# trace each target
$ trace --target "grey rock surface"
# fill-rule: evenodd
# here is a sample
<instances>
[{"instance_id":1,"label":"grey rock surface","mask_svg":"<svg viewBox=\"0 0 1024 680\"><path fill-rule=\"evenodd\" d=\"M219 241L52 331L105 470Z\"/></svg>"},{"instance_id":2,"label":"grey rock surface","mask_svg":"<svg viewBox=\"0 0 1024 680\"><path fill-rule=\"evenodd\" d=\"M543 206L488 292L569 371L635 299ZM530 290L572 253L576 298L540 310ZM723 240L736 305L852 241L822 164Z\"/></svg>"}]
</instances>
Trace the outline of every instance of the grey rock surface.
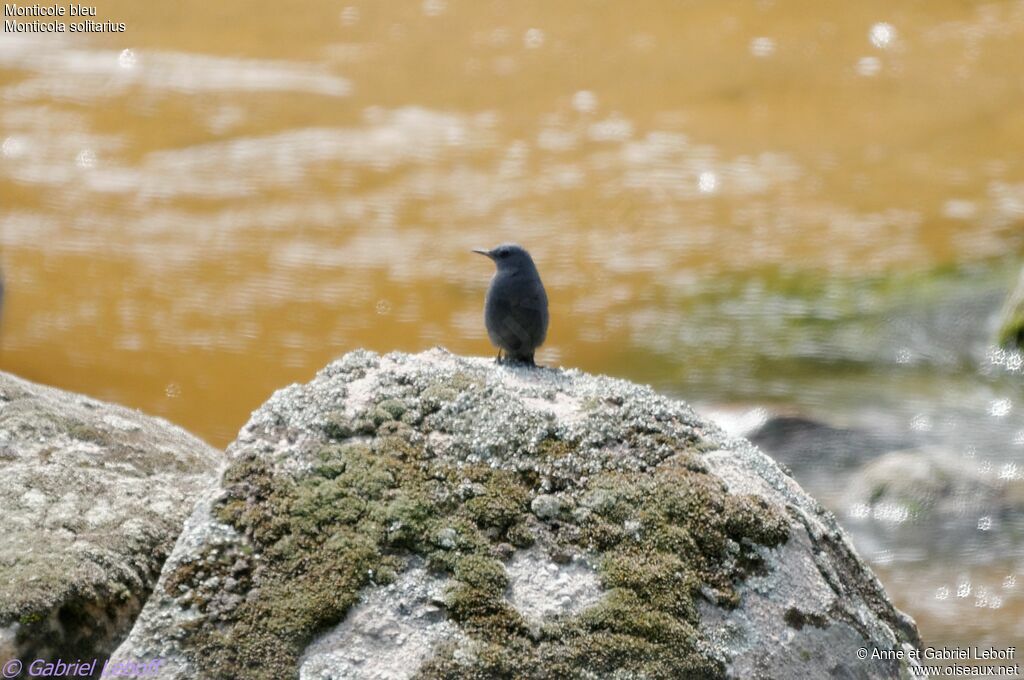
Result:
<instances>
[{"instance_id":1,"label":"grey rock surface","mask_svg":"<svg viewBox=\"0 0 1024 680\"><path fill-rule=\"evenodd\" d=\"M215 482L224 460L223 454L168 422L129 409L32 383L0 372L0 510L5 524L0 549L0 658L88 658L107 655L127 633L152 588L195 500Z\"/></svg>"},{"instance_id":2,"label":"grey rock surface","mask_svg":"<svg viewBox=\"0 0 1024 680\"><path fill-rule=\"evenodd\" d=\"M282 389L257 411L228 450L231 461L219 488L197 506L130 636L115 654L116 660L159 656L167 660L161 678L545 678L808 677L895 678L907 673L903 664L858 660L857 649L907 650L918 643L914 623L894 608L835 520L770 459L744 440L729 437L686 405L631 383L574 371L497 366L490 360L457 357L439 349L416 355L354 352L327 366L310 383Z\"/></svg>"},{"instance_id":3,"label":"grey rock surface","mask_svg":"<svg viewBox=\"0 0 1024 680\"><path fill-rule=\"evenodd\" d=\"M304 680L323 680L360 677L369 680L387 680L404 675L424 662L438 644L453 640L466 643L457 626L443 615L442 603L446 579L430 573L420 561L416 561L393 583L368 593L364 600L350 610L342 624L327 632L307 648L299 661L300 677Z\"/></svg>"}]
</instances>

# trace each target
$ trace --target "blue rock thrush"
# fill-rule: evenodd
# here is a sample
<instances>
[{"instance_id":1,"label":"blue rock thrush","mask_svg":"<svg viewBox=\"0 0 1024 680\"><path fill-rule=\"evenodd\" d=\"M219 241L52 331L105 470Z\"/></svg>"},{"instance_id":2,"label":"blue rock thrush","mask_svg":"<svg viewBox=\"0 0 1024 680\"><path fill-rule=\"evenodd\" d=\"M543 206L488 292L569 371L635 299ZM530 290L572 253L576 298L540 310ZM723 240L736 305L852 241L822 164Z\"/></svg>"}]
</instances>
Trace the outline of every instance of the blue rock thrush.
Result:
<instances>
[{"instance_id":1,"label":"blue rock thrush","mask_svg":"<svg viewBox=\"0 0 1024 680\"><path fill-rule=\"evenodd\" d=\"M517 244L503 244L489 251L481 250L472 251L486 256L493 260L497 269L492 279L486 296L484 313L486 329L491 342L499 349L497 361L502 363L503 353L508 360L534 366L534 352L545 340L549 320L547 295L536 267L529 253Z\"/></svg>"}]
</instances>

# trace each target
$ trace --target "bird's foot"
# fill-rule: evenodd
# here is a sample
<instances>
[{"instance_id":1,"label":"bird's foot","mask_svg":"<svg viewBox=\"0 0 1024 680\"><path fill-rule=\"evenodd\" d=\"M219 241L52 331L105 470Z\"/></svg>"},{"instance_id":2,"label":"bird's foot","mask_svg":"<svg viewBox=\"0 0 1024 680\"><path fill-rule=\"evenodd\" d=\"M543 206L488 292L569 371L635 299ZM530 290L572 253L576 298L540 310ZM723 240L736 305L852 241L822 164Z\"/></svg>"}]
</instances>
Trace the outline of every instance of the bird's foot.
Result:
<instances>
[{"instance_id":1,"label":"bird's foot","mask_svg":"<svg viewBox=\"0 0 1024 680\"><path fill-rule=\"evenodd\" d=\"M523 366L533 368L537 367L534 358L534 354L526 355L528 356L511 354L500 349L494 363L499 365L510 366Z\"/></svg>"}]
</instances>

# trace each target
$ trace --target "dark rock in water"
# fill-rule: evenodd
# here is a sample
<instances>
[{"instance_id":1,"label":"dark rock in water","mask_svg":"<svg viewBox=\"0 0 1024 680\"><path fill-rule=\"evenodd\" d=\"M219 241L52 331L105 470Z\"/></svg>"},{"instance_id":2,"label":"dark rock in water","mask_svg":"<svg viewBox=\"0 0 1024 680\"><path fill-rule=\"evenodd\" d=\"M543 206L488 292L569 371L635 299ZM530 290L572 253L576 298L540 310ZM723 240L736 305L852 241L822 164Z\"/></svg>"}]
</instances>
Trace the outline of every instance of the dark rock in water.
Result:
<instances>
[{"instance_id":1,"label":"dark rock in water","mask_svg":"<svg viewBox=\"0 0 1024 680\"><path fill-rule=\"evenodd\" d=\"M1007 299L1001 314L999 329L997 333L997 344L1007 348L1024 350L1024 270L1022 270L1021 275L1016 287Z\"/></svg>"},{"instance_id":2,"label":"dark rock in water","mask_svg":"<svg viewBox=\"0 0 1024 680\"><path fill-rule=\"evenodd\" d=\"M164 420L83 396L37 385L0 372L0 514L4 519L3 538L0 542L0 659L58 659L69 661L107 656L127 633L150 592L194 502L214 482L225 458L221 453Z\"/></svg>"},{"instance_id":3,"label":"dark rock in water","mask_svg":"<svg viewBox=\"0 0 1024 680\"><path fill-rule=\"evenodd\" d=\"M697 416L688 406L627 382L571 371L509 367L434 350L419 355L352 353L324 368L311 383L281 389L255 413L228 451L231 461L219 488L196 507L146 606L115 659L163 657L162 679L181 678L605 678L896 678L907 671L898 661L857 660L857 648L900 650L918 644L914 623L896 610L833 518L761 452Z\"/></svg>"},{"instance_id":4,"label":"dark rock in water","mask_svg":"<svg viewBox=\"0 0 1024 680\"><path fill-rule=\"evenodd\" d=\"M799 479L805 474L823 471L848 471L859 466L883 453L906 447L908 443L894 436L857 429L838 428L800 416L773 416L747 434L749 440L776 459L789 467Z\"/></svg>"}]
</instances>

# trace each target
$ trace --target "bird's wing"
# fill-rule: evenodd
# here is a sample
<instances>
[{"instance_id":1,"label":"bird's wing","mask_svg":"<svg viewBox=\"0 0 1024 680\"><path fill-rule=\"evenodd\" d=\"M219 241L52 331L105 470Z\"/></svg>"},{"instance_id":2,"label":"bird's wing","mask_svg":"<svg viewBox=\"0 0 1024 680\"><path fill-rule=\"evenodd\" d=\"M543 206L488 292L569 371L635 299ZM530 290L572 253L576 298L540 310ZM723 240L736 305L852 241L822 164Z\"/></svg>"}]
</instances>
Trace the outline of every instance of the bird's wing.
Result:
<instances>
[{"instance_id":1,"label":"bird's wing","mask_svg":"<svg viewBox=\"0 0 1024 680\"><path fill-rule=\"evenodd\" d=\"M547 304L546 295L542 289L536 287L535 289L517 296L511 301L512 307L533 311L538 311L544 309Z\"/></svg>"}]
</instances>

